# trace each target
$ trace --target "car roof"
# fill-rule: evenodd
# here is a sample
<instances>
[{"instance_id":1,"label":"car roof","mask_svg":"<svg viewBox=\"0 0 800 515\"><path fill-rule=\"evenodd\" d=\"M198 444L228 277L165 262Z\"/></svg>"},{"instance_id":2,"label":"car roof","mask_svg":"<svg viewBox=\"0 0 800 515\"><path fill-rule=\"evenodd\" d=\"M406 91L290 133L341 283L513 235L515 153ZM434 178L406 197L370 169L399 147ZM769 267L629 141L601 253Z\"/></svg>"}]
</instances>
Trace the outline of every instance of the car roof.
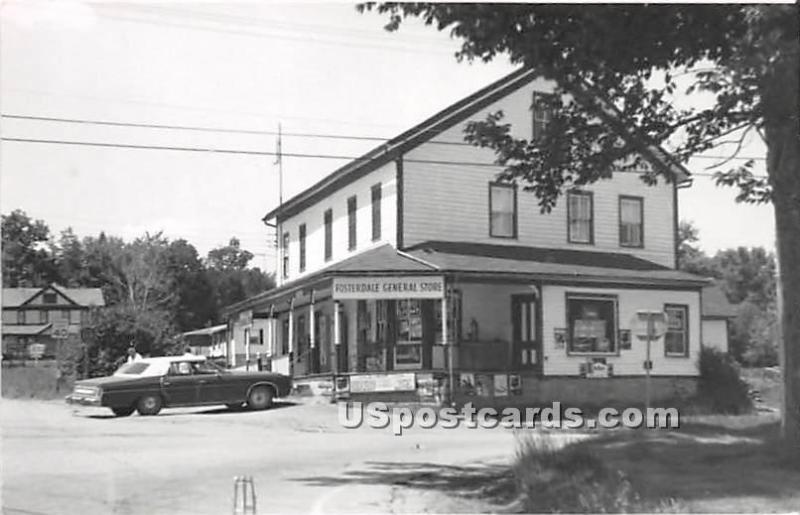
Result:
<instances>
[{"instance_id":1,"label":"car roof","mask_svg":"<svg viewBox=\"0 0 800 515\"><path fill-rule=\"evenodd\" d=\"M165 356L157 357L141 358L139 361L146 363L156 364L157 363L167 363L187 361L206 361L206 357L202 356L190 355L178 355L174 356Z\"/></svg>"}]
</instances>

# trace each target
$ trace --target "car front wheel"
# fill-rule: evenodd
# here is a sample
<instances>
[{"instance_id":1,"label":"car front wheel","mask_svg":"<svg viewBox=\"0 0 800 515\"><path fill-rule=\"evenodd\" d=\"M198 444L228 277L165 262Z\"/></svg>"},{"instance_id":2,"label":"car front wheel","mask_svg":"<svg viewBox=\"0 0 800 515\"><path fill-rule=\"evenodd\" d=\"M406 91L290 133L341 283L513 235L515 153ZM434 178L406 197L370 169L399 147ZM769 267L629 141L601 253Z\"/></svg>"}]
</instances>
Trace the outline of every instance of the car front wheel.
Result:
<instances>
[{"instance_id":1,"label":"car front wheel","mask_svg":"<svg viewBox=\"0 0 800 515\"><path fill-rule=\"evenodd\" d=\"M253 388L248 396L248 407L253 410L262 410L270 408L272 406L273 398L273 392L271 388L267 386L258 386Z\"/></svg>"},{"instance_id":2,"label":"car front wheel","mask_svg":"<svg viewBox=\"0 0 800 515\"><path fill-rule=\"evenodd\" d=\"M140 415L146 416L155 415L159 413L162 407L162 401L160 396L156 395L145 395L138 400L137 409Z\"/></svg>"},{"instance_id":3,"label":"car front wheel","mask_svg":"<svg viewBox=\"0 0 800 515\"><path fill-rule=\"evenodd\" d=\"M111 409L115 416L120 417L124 417L129 416L135 411L135 407L131 406L129 407L116 407Z\"/></svg>"}]
</instances>

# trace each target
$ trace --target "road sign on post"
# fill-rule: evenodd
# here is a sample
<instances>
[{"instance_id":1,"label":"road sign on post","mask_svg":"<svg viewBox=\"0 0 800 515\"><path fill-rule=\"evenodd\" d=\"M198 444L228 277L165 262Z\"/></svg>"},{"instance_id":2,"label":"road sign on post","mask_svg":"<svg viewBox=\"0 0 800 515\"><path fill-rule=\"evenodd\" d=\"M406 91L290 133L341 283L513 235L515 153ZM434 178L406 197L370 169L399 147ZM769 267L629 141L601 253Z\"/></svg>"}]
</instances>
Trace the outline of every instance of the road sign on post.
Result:
<instances>
[{"instance_id":1,"label":"road sign on post","mask_svg":"<svg viewBox=\"0 0 800 515\"><path fill-rule=\"evenodd\" d=\"M641 340L646 340L646 358L643 364L646 373L645 396L645 405L647 411L650 407L650 377L653 366L651 358L651 342L663 336L666 331L667 325L667 316L665 312L654 310L638 310L632 322L633 333Z\"/></svg>"},{"instance_id":2,"label":"road sign on post","mask_svg":"<svg viewBox=\"0 0 800 515\"><path fill-rule=\"evenodd\" d=\"M53 321L51 329L52 329L51 334L53 338L58 339L67 339L69 332L69 321L64 319L59 319L54 321Z\"/></svg>"}]
</instances>

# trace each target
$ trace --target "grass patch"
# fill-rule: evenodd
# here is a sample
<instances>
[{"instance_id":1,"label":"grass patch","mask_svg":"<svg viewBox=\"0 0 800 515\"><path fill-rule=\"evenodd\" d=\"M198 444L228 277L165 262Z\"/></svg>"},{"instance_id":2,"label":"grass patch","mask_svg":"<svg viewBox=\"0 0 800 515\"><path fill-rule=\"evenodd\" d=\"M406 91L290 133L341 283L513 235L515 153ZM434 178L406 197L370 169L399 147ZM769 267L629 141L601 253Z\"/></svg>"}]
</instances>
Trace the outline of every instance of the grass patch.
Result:
<instances>
[{"instance_id":1,"label":"grass patch","mask_svg":"<svg viewBox=\"0 0 800 515\"><path fill-rule=\"evenodd\" d=\"M602 458L585 445L575 444L559 447L552 439L533 434L520 438L512 470L518 487L520 512L569 513L610 513L649 512L672 512L681 510L679 504L671 498L650 503L643 501L623 471L608 466Z\"/></svg>"},{"instance_id":2,"label":"grass patch","mask_svg":"<svg viewBox=\"0 0 800 515\"><path fill-rule=\"evenodd\" d=\"M779 426L775 416L742 415L713 415L685 419L679 430L620 430L610 431L563 446L556 445L545 435L534 433L521 437L512 469L518 497L515 511L525 512L618 513L641 512L666 513L677 512L776 513L796 511L800 504L800 460L791 456L779 438Z\"/></svg>"},{"instance_id":3,"label":"grass patch","mask_svg":"<svg viewBox=\"0 0 800 515\"><path fill-rule=\"evenodd\" d=\"M71 392L74 382L74 377L60 377L57 367L43 363L37 365L8 367L3 365L2 372L2 396L8 398L23 398L49 400L65 397Z\"/></svg>"}]
</instances>

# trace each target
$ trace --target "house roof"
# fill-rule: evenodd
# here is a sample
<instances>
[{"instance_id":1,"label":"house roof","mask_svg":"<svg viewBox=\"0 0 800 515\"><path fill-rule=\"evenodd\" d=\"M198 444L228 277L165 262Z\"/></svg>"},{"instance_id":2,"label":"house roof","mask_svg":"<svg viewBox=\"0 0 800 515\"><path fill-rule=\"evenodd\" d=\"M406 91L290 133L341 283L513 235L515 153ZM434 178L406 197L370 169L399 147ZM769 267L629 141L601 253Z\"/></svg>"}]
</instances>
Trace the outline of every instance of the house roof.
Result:
<instances>
[{"instance_id":1,"label":"house roof","mask_svg":"<svg viewBox=\"0 0 800 515\"><path fill-rule=\"evenodd\" d=\"M273 218L284 219L296 214L306 206L387 163L396 159L404 153L431 139L443 131L462 121L516 89L525 85L539 76L533 68L523 67L455 103L408 130L380 145L336 170L321 180L267 213L262 219L265 222ZM667 153L661 148L643 141L641 137L636 137L636 141L641 143L641 149L649 158L658 162L673 174L682 175L687 179L691 174L685 167L673 161ZM609 104L601 115L611 122L615 122L617 113ZM584 89L573 93L600 95L587 84ZM620 129L632 136L632 131L613 123Z\"/></svg>"},{"instance_id":2,"label":"house roof","mask_svg":"<svg viewBox=\"0 0 800 515\"><path fill-rule=\"evenodd\" d=\"M104 306L105 304L101 288L68 288L55 284L39 288L2 288L2 307L7 308L21 307L43 291L51 289L59 293L76 304L82 306Z\"/></svg>"},{"instance_id":3,"label":"house roof","mask_svg":"<svg viewBox=\"0 0 800 515\"><path fill-rule=\"evenodd\" d=\"M49 328L53 324L48 323L48 324L27 325L7 324L3 324L0 330L3 335L32 336L39 335Z\"/></svg>"},{"instance_id":4,"label":"house roof","mask_svg":"<svg viewBox=\"0 0 800 515\"><path fill-rule=\"evenodd\" d=\"M629 254L561 249L483 244L464 242L446 242L430 241L415 246L408 250L409 254L434 266L443 272L468 274L521 275L543 280L562 281L577 281L591 283L617 283L659 286L697 287L706 284L707 280L701 277L671 269Z\"/></svg>"},{"instance_id":5,"label":"house roof","mask_svg":"<svg viewBox=\"0 0 800 515\"><path fill-rule=\"evenodd\" d=\"M717 283L704 287L702 293L702 314L703 318L731 318L735 317L737 313L736 306L729 302L721 286Z\"/></svg>"}]
</instances>

